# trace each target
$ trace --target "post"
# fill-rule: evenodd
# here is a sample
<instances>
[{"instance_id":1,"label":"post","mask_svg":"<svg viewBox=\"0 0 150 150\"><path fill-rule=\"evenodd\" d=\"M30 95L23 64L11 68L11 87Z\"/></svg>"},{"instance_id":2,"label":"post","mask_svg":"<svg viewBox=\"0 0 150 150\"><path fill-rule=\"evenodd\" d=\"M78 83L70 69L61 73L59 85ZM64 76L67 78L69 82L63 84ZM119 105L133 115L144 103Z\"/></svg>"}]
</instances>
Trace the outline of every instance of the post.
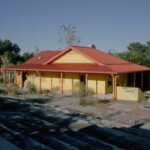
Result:
<instances>
[{"instance_id":1,"label":"post","mask_svg":"<svg viewBox=\"0 0 150 150\"><path fill-rule=\"evenodd\" d=\"M42 89L41 86L41 73L39 71L39 87L40 93Z\"/></svg>"},{"instance_id":2,"label":"post","mask_svg":"<svg viewBox=\"0 0 150 150\"><path fill-rule=\"evenodd\" d=\"M63 94L63 73L61 73L60 76L60 93Z\"/></svg>"},{"instance_id":3,"label":"post","mask_svg":"<svg viewBox=\"0 0 150 150\"><path fill-rule=\"evenodd\" d=\"M20 88L22 91L23 89L23 71L20 71L20 77L21 75L20 81L21 79Z\"/></svg>"},{"instance_id":4,"label":"post","mask_svg":"<svg viewBox=\"0 0 150 150\"><path fill-rule=\"evenodd\" d=\"M127 85L127 74L125 74L124 79L124 87L128 86Z\"/></svg>"},{"instance_id":5,"label":"post","mask_svg":"<svg viewBox=\"0 0 150 150\"><path fill-rule=\"evenodd\" d=\"M134 73L133 76L133 87L136 87L136 73Z\"/></svg>"},{"instance_id":6,"label":"post","mask_svg":"<svg viewBox=\"0 0 150 150\"><path fill-rule=\"evenodd\" d=\"M113 79L113 97L116 101L117 97L117 77L118 79L119 75L112 75Z\"/></svg>"},{"instance_id":7,"label":"post","mask_svg":"<svg viewBox=\"0 0 150 150\"><path fill-rule=\"evenodd\" d=\"M17 84L18 83L17 80L18 73L16 71L15 74L15 83Z\"/></svg>"},{"instance_id":8,"label":"post","mask_svg":"<svg viewBox=\"0 0 150 150\"><path fill-rule=\"evenodd\" d=\"M6 80L6 70L3 71L4 84L6 86L7 81Z\"/></svg>"},{"instance_id":9,"label":"post","mask_svg":"<svg viewBox=\"0 0 150 150\"><path fill-rule=\"evenodd\" d=\"M143 72L141 72L141 88L143 91Z\"/></svg>"},{"instance_id":10,"label":"post","mask_svg":"<svg viewBox=\"0 0 150 150\"><path fill-rule=\"evenodd\" d=\"M86 81L85 80L86 90L88 89L88 74L85 75Z\"/></svg>"}]
</instances>

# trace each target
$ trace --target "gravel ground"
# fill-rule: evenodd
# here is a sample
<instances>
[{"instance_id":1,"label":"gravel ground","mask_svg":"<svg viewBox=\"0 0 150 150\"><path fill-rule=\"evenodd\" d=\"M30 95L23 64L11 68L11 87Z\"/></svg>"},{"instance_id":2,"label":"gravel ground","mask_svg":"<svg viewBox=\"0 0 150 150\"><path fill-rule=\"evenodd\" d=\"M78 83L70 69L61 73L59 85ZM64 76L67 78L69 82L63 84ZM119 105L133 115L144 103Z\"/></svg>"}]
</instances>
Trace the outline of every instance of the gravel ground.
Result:
<instances>
[{"instance_id":1,"label":"gravel ground","mask_svg":"<svg viewBox=\"0 0 150 150\"><path fill-rule=\"evenodd\" d=\"M149 149L150 145L149 139L150 137L150 120L143 117L138 116L125 113L119 111L115 111L116 107L121 109L126 110L125 105L130 104L126 102L122 102L114 103L116 102L101 104L103 105L92 105L82 106L78 104L78 100L74 98L69 95L61 95L57 94L54 100L48 97L40 97L32 95L26 95L24 99L20 98L5 97L1 96L0 99L0 143L8 143L6 144L0 144L0 149L2 150L9 149L13 150L17 149L34 150L46 150L59 149L57 150L80 149L92 150L99 149ZM141 107L143 106L139 104Z\"/></svg>"}]
</instances>

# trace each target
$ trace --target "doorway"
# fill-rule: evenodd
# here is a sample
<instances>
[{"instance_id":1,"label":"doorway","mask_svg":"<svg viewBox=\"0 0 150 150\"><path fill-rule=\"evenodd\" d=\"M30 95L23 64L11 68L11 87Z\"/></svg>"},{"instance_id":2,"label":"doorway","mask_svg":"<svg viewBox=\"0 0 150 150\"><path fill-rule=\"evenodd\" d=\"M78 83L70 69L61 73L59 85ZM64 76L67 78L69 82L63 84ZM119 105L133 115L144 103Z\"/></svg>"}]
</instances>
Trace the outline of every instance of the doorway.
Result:
<instances>
[{"instance_id":1,"label":"doorway","mask_svg":"<svg viewBox=\"0 0 150 150\"><path fill-rule=\"evenodd\" d=\"M81 83L85 85L85 75L83 74L81 75L80 76L80 83Z\"/></svg>"}]
</instances>

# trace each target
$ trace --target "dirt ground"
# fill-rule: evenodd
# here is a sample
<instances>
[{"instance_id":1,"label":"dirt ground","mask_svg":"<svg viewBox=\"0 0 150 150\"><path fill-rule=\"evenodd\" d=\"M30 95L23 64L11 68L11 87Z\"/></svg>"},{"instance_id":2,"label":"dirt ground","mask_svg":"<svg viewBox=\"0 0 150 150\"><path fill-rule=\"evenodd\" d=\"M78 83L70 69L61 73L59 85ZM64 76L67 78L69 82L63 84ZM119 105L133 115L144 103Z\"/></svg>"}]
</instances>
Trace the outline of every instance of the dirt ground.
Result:
<instances>
[{"instance_id":1,"label":"dirt ground","mask_svg":"<svg viewBox=\"0 0 150 150\"><path fill-rule=\"evenodd\" d=\"M88 105L84 106L79 105L78 99L73 97L70 95L64 95L56 94L54 98L44 95L34 95L25 93L18 96L18 98L0 95L0 149L35 149L45 149L43 150L52 149L84 149L88 150L99 149L149 149L150 145L149 139L150 137L150 107L149 103L139 103L123 101L111 101L103 103L97 103L96 100L93 104L89 98Z\"/></svg>"}]
</instances>

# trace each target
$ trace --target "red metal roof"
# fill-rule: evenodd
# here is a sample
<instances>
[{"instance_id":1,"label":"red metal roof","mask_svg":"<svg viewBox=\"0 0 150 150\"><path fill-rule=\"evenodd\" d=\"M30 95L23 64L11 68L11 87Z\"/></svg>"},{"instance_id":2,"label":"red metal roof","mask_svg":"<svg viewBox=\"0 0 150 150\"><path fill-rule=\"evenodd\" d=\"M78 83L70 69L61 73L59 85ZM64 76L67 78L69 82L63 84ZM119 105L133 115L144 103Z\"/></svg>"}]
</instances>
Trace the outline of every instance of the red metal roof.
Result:
<instances>
[{"instance_id":1,"label":"red metal roof","mask_svg":"<svg viewBox=\"0 0 150 150\"><path fill-rule=\"evenodd\" d=\"M70 62L70 64L58 63L45 65L39 64L33 64L25 63L23 64L12 66L7 67L7 70L15 70L32 71L41 71L58 72L69 72L86 73L94 73L111 74L115 72L113 71L108 67L103 65L101 65L101 66L97 64L88 63L82 64L84 63L75 63L71 64Z\"/></svg>"},{"instance_id":2,"label":"red metal roof","mask_svg":"<svg viewBox=\"0 0 150 150\"><path fill-rule=\"evenodd\" d=\"M128 64L124 64L112 65L108 65L110 68L118 72L119 73L126 73L135 72L146 71L150 70L150 68L136 64L130 63Z\"/></svg>"},{"instance_id":3,"label":"red metal roof","mask_svg":"<svg viewBox=\"0 0 150 150\"><path fill-rule=\"evenodd\" d=\"M48 60L45 64L46 64L50 63L63 55L70 50L74 50L84 56L88 58L94 62L101 65L101 64L105 65L112 64L127 64L131 62L129 62L124 60L117 57L111 55L107 53L101 51L94 48L87 47L75 46L70 46L70 47L58 54Z\"/></svg>"},{"instance_id":4,"label":"red metal roof","mask_svg":"<svg viewBox=\"0 0 150 150\"><path fill-rule=\"evenodd\" d=\"M149 71L150 69L150 68L132 63L121 59L117 57L110 55L94 48L77 46L70 46L70 47L66 49L63 51L43 51L38 54L23 64L14 66L7 67L1 69L12 70L20 70L41 71L60 72L69 72L88 73L99 73L114 74L127 73L132 72ZM94 62L93 64L73 63L57 64L53 64L52 62L66 53L71 50L73 50L88 58L89 59Z\"/></svg>"},{"instance_id":5,"label":"red metal roof","mask_svg":"<svg viewBox=\"0 0 150 150\"><path fill-rule=\"evenodd\" d=\"M30 59L26 62L24 63L37 64L43 64L56 55L62 52L63 51L42 51Z\"/></svg>"}]
</instances>

